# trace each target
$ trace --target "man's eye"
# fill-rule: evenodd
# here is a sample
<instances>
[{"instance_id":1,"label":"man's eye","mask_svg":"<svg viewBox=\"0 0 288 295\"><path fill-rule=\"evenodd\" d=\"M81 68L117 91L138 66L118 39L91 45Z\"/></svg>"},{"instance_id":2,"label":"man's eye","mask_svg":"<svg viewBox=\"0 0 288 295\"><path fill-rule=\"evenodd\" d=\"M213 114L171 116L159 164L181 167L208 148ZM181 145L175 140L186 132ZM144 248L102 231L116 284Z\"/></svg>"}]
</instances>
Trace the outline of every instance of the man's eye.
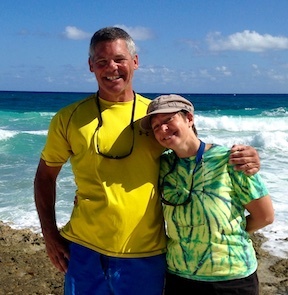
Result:
<instances>
[{"instance_id":1,"label":"man's eye","mask_svg":"<svg viewBox=\"0 0 288 295\"><path fill-rule=\"evenodd\" d=\"M126 59L124 58L118 58L120 59L116 59L115 62L116 63L122 64L126 62Z\"/></svg>"},{"instance_id":2,"label":"man's eye","mask_svg":"<svg viewBox=\"0 0 288 295\"><path fill-rule=\"evenodd\" d=\"M98 66L105 66L107 63L107 61L105 60L97 60L96 63Z\"/></svg>"}]
</instances>

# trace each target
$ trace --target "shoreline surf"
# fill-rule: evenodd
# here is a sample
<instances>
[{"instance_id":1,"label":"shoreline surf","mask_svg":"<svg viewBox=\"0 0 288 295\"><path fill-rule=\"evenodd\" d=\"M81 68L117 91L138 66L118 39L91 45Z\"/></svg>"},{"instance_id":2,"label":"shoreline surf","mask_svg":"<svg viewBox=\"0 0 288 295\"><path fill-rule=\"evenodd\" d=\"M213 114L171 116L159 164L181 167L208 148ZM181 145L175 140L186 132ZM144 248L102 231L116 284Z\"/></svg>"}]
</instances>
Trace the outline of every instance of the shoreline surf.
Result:
<instances>
[{"instance_id":1,"label":"shoreline surf","mask_svg":"<svg viewBox=\"0 0 288 295\"><path fill-rule=\"evenodd\" d=\"M50 261L46 253L44 241L41 235L33 232L28 229L17 230L13 229L8 225L0 221L0 283L1 287L0 291L0 295L13 294L45 294L62 295L63 291L64 275L57 270ZM258 261L258 273L260 289L260 295L282 295L287 294L288 288L288 259L284 259L271 255L260 247L266 239L260 234L253 234L252 238Z\"/></svg>"}]
</instances>

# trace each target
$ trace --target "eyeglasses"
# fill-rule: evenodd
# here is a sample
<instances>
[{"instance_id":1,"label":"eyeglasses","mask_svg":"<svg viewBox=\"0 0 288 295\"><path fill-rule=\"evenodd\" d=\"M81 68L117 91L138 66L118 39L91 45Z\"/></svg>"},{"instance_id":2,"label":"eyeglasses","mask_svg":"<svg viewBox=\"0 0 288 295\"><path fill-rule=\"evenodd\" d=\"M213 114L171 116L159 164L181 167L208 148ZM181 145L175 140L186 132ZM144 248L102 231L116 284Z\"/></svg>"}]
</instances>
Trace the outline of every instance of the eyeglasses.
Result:
<instances>
[{"instance_id":1,"label":"eyeglasses","mask_svg":"<svg viewBox=\"0 0 288 295\"><path fill-rule=\"evenodd\" d=\"M154 123L153 125L152 122L152 118L150 118L150 124L152 128L153 132L156 132L160 130L163 125L170 125L173 121L173 120L177 114L179 114L181 111L178 112L170 114L167 114L165 119L163 121Z\"/></svg>"},{"instance_id":2,"label":"eyeglasses","mask_svg":"<svg viewBox=\"0 0 288 295\"><path fill-rule=\"evenodd\" d=\"M205 149L205 145L201 140L200 142L200 146L197 152L196 159L196 163L191 176L191 182L189 191L188 196L185 197L183 193L184 189L182 186L180 190L181 190L182 194L178 192L177 187L171 188L172 193L169 198L171 199L167 200L164 196L164 186L171 187L171 183L167 180L165 184L165 178L175 170L177 165L178 161L179 158L175 155L175 159L173 163L172 167L164 176L160 185L161 199L162 203L166 205L175 207L180 206L184 206L188 204L192 201L192 192L196 193L196 190L193 189L194 183L194 176L196 171L199 167L201 162L203 166L202 158ZM203 182L204 178L203 171L204 171L203 167L199 168L202 169L202 189L201 193L203 190Z\"/></svg>"},{"instance_id":3,"label":"eyeglasses","mask_svg":"<svg viewBox=\"0 0 288 295\"><path fill-rule=\"evenodd\" d=\"M105 158L119 160L127 157L131 155L133 151L134 147L135 132L134 131L134 118L136 102L135 92L133 92L134 94L132 111L131 116L130 124L129 124L132 131L132 143L130 148L128 152L123 154L124 155L112 155L106 154L100 151L99 144L99 136L98 136L100 128L102 127L103 123L102 115L101 110L99 96L99 92L98 90L96 97L96 103L99 114L98 123L98 125L95 130L94 135L95 136L96 133L96 141L96 145L94 144L95 149L98 154ZM93 144L95 140L93 137Z\"/></svg>"}]
</instances>

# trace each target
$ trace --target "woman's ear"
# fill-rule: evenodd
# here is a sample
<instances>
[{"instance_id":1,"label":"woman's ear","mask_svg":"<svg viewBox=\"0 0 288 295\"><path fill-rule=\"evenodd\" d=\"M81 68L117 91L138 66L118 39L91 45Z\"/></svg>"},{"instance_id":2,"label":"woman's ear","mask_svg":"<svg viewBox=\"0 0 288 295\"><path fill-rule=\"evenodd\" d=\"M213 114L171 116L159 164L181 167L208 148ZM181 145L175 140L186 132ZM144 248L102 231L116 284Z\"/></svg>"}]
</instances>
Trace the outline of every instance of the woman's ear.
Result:
<instances>
[{"instance_id":1,"label":"woman's ear","mask_svg":"<svg viewBox=\"0 0 288 295\"><path fill-rule=\"evenodd\" d=\"M189 127L192 127L194 123L194 115L192 113L188 112L186 115L186 117L189 123Z\"/></svg>"}]
</instances>

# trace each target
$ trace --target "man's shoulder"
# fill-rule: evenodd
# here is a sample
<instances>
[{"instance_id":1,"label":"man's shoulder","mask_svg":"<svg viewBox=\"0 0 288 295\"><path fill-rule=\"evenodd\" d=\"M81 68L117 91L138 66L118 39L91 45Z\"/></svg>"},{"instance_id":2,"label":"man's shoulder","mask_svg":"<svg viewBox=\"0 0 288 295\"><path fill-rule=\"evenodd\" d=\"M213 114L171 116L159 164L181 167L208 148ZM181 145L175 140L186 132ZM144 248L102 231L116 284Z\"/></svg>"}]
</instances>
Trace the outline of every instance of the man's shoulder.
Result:
<instances>
[{"instance_id":1,"label":"man's shoulder","mask_svg":"<svg viewBox=\"0 0 288 295\"><path fill-rule=\"evenodd\" d=\"M77 101L71 103L67 105L60 109L57 113L63 113L61 114L68 113L72 113L78 109L81 108L90 108L92 103L94 106L95 104L95 94L91 94L90 96L84 98Z\"/></svg>"},{"instance_id":2,"label":"man's shoulder","mask_svg":"<svg viewBox=\"0 0 288 295\"><path fill-rule=\"evenodd\" d=\"M152 100L151 99L144 96L138 93L136 93L136 97L138 101L148 107L148 106Z\"/></svg>"}]
</instances>

